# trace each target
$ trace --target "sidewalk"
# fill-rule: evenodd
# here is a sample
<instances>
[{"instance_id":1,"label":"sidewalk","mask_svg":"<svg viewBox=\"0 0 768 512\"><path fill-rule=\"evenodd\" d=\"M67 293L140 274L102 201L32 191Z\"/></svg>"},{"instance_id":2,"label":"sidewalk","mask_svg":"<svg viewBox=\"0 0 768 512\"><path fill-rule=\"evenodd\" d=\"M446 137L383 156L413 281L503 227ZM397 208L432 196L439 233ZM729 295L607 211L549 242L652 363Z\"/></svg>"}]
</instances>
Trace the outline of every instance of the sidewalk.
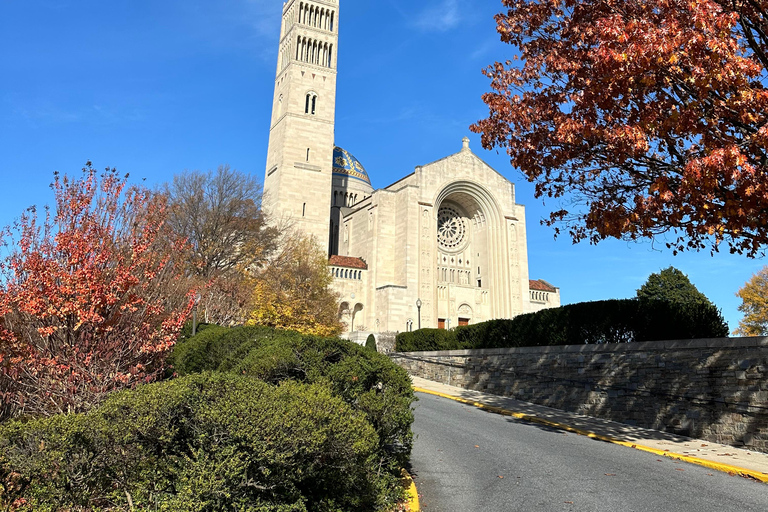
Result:
<instances>
[{"instance_id":1,"label":"sidewalk","mask_svg":"<svg viewBox=\"0 0 768 512\"><path fill-rule=\"evenodd\" d=\"M654 430L630 426L612 421L575 414L500 396L474 391L430 381L417 377L411 377L415 391L441 396L486 409L495 412L573 432L609 442L704 466L716 470L743 476L768 483L768 454L740 449Z\"/></svg>"}]
</instances>

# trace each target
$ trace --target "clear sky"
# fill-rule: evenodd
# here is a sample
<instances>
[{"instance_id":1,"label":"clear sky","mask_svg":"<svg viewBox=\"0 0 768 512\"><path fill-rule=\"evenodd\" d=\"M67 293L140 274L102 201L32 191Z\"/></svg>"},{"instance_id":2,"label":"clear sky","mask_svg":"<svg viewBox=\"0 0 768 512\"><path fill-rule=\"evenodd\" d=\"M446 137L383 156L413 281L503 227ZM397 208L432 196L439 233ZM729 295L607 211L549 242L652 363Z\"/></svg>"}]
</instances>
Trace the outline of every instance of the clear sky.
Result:
<instances>
[{"instance_id":1,"label":"clear sky","mask_svg":"<svg viewBox=\"0 0 768 512\"><path fill-rule=\"evenodd\" d=\"M90 159L97 168L114 167L151 186L170 180L174 174L187 169L214 169L223 163L263 179L276 65L282 0L0 0L0 175L3 193L0 202L0 225L10 224L27 206L50 203L52 172L75 173ZM686 273L695 285L723 310L732 330L740 319L735 291L767 262L727 254L693 253L675 256L660 243L629 244L617 241L574 245L566 238L554 239L552 230L538 224L552 206L534 198L532 188L504 155L482 150L478 136L470 133L468 126L488 113L480 97L489 87L480 70L494 61L510 59L515 49L498 41L493 15L502 9L499 0L341 0L336 142L356 156L366 168L375 188L385 187L422 165L459 151L462 137L470 136L472 150L516 185L517 202L527 206L528 247L531 278L542 278L561 288L563 303L632 297L650 273L672 265Z\"/></svg>"}]
</instances>

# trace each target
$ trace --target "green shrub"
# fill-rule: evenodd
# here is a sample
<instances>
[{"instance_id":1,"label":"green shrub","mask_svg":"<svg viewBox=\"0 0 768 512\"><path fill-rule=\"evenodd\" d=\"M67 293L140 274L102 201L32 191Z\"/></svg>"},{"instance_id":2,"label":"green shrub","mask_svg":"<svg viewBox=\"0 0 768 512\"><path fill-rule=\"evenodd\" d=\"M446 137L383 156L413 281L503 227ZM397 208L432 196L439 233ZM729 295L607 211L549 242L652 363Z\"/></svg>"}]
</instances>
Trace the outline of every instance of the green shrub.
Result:
<instances>
[{"instance_id":1,"label":"green shrub","mask_svg":"<svg viewBox=\"0 0 768 512\"><path fill-rule=\"evenodd\" d=\"M719 338L729 336L729 329L720 310L710 302L694 302L680 303L652 300L639 300L640 307L638 315L637 336L637 341L648 341L670 339Z\"/></svg>"},{"instance_id":2,"label":"green shrub","mask_svg":"<svg viewBox=\"0 0 768 512\"><path fill-rule=\"evenodd\" d=\"M457 341L455 331L440 329L425 329L427 328L409 332L405 332L399 333L396 337L396 351L401 352L424 351L454 350L462 348Z\"/></svg>"},{"instance_id":3,"label":"green shrub","mask_svg":"<svg viewBox=\"0 0 768 512\"><path fill-rule=\"evenodd\" d=\"M453 331L426 329L398 334L396 341L396 350L400 352L469 349L611 343L676 339L713 338L728 336L728 327L718 309L710 303L679 303L630 299L580 303L522 315L510 320L495 320L458 328Z\"/></svg>"},{"instance_id":4,"label":"green shrub","mask_svg":"<svg viewBox=\"0 0 768 512\"><path fill-rule=\"evenodd\" d=\"M230 329L209 330L191 339L175 349L171 357L177 373L183 375L206 370L232 372L238 375L245 375L276 385L289 380L307 383L328 383L335 393L354 408L365 413L367 419L377 432L381 463L392 476L398 476L400 470L408 461L412 445L411 425L413 421L411 405L415 399L408 374L387 357L345 340L304 335L291 331L284 331L260 327L239 327Z\"/></svg>"},{"instance_id":5,"label":"green shrub","mask_svg":"<svg viewBox=\"0 0 768 512\"><path fill-rule=\"evenodd\" d=\"M369 334L366 340L365 347L367 349L376 352L377 350L377 346L375 337L373 334Z\"/></svg>"},{"instance_id":6,"label":"green shrub","mask_svg":"<svg viewBox=\"0 0 768 512\"><path fill-rule=\"evenodd\" d=\"M251 378L234 375L205 373L145 386L111 396L102 406L84 415L64 415L25 423L15 422L0 426L0 503L6 508L27 511L81 510L244 511L321 512L382 510L392 498L392 482L379 476L380 465L377 435L362 413L353 410L325 384L284 383L276 387Z\"/></svg>"},{"instance_id":7,"label":"green shrub","mask_svg":"<svg viewBox=\"0 0 768 512\"><path fill-rule=\"evenodd\" d=\"M311 383L329 381L335 392L355 408L364 412L379 436L383 460L388 469L396 472L408 461L412 445L412 434L410 429L413 419L411 407L414 397L409 377L405 371L393 363L388 357L368 350L354 343L336 338L326 338L288 334L282 337L281 331L275 331L275 335L268 339L261 339L232 371L238 374L247 375L274 384L288 380Z\"/></svg>"},{"instance_id":8,"label":"green shrub","mask_svg":"<svg viewBox=\"0 0 768 512\"><path fill-rule=\"evenodd\" d=\"M240 362L252 349L273 338L302 337L298 333L291 331L278 331L265 327L243 327L229 328L217 326L212 326L189 339L176 345L168 360L174 372L180 376L188 375L205 371L227 371L237 366Z\"/></svg>"}]
</instances>

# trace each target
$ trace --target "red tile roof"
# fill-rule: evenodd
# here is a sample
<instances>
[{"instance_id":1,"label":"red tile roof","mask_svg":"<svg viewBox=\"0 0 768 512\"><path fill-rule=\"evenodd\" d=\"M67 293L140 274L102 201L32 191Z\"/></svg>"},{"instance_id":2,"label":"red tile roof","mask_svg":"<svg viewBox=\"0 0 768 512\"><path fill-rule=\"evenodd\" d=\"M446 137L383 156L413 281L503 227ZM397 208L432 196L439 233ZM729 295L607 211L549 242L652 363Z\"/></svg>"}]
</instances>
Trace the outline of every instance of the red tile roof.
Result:
<instances>
[{"instance_id":1,"label":"red tile roof","mask_svg":"<svg viewBox=\"0 0 768 512\"><path fill-rule=\"evenodd\" d=\"M548 292L553 292L551 293L557 292L558 289L549 283L543 280L529 280L529 289L532 290Z\"/></svg>"},{"instance_id":2,"label":"red tile roof","mask_svg":"<svg viewBox=\"0 0 768 512\"><path fill-rule=\"evenodd\" d=\"M357 269L367 270L368 266L366 262L360 258L344 256L332 255L329 260L329 265L333 266Z\"/></svg>"}]
</instances>

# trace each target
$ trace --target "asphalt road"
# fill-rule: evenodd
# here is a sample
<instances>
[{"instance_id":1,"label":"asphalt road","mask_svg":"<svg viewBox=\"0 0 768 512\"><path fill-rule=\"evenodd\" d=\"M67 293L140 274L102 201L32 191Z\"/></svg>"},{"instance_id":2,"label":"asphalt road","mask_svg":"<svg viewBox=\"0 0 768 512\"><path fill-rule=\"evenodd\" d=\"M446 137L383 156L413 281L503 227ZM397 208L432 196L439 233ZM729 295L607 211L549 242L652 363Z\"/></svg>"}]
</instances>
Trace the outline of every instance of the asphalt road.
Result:
<instances>
[{"instance_id":1,"label":"asphalt road","mask_svg":"<svg viewBox=\"0 0 768 512\"><path fill-rule=\"evenodd\" d=\"M768 485L608 443L491 413L447 399L419 393L413 428L416 438L412 455L412 471L420 497L422 510L426 512L513 511L538 512L751 512L768 512Z\"/></svg>"}]
</instances>

